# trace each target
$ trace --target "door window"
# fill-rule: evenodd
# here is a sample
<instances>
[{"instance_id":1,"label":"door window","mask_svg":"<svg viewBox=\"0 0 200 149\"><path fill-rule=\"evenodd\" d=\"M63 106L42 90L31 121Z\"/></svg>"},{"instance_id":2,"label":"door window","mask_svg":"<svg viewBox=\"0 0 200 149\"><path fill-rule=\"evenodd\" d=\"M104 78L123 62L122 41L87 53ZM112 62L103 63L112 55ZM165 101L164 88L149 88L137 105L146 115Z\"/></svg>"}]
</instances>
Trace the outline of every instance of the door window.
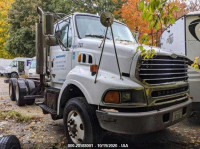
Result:
<instances>
[{"instance_id":1,"label":"door window","mask_svg":"<svg viewBox=\"0 0 200 149\"><path fill-rule=\"evenodd\" d=\"M62 20L64 21L57 23L59 24L55 24L55 36L60 39L57 39L60 40L65 47L71 47L72 43L72 30L71 26L70 19L66 19L68 20ZM58 40L57 44L58 46L59 42Z\"/></svg>"}]
</instances>

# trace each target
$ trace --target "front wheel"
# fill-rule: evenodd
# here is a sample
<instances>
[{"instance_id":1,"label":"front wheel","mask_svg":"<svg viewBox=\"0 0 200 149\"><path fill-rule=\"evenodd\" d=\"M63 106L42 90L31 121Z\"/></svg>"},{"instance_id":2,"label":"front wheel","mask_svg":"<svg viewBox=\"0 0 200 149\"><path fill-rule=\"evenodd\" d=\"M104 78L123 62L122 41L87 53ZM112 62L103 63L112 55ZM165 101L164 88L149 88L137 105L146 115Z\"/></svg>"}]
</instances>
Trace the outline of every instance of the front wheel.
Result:
<instances>
[{"instance_id":1,"label":"front wheel","mask_svg":"<svg viewBox=\"0 0 200 149\"><path fill-rule=\"evenodd\" d=\"M67 103L65 107L64 114L64 124L66 135L69 144L70 143L78 144L82 143L86 144L87 143L100 143L102 138L102 131L100 127L96 116L95 111L92 106L87 103L84 97L77 97L76 98L70 99Z\"/></svg>"}]
</instances>

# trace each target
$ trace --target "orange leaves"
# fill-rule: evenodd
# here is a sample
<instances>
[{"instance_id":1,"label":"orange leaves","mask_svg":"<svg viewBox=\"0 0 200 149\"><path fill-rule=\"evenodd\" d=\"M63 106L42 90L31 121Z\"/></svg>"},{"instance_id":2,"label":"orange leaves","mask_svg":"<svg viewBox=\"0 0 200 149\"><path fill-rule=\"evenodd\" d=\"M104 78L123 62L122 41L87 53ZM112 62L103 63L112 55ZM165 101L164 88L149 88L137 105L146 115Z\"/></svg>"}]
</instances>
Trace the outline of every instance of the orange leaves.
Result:
<instances>
[{"instance_id":1,"label":"orange leaves","mask_svg":"<svg viewBox=\"0 0 200 149\"><path fill-rule=\"evenodd\" d=\"M142 41L142 36L143 38L144 34L151 35L149 39L149 43L150 43L153 45L159 45L159 36L166 26L158 25L158 30L159 31L155 32L157 30L153 29L150 29L149 27L149 23L153 23L150 21L149 22L147 21L142 19L142 12L139 8L139 4L140 0L127 0L127 1L117 13L122 17L122 21L126 24L127 24L129 28L133 31L139 31L140 35L140 41ZM173 1L168 1L166 6L167 6L164 10L164 15L169 15L169 11L172 7L176 6L180 9L177 11L173 11L172 15L174 18L178 18L186 13L186 5L185 0L171 0ZM152 1L154 0L150 0L148 1ZM169 5L169 9L168 7ZM163 25L163 22L162 23Z\"/></svg>"},{"instance_id":2,"label":"orange leaves","mask_svg":"<svg viewBox=\"0 0 200 149\"><path fill-rule=\"evenodd\" d=\"M148 28L148 22L143 20L142 17L142 13L139 9L138 6L140 0L128 0L128 2L124 4L122 8L119 11L121 12L121 16L123 19L125 24L127 24L129 28L133 31L139 31L141 33L148 33L151 31Z\"/></svg>"}]
</instances>

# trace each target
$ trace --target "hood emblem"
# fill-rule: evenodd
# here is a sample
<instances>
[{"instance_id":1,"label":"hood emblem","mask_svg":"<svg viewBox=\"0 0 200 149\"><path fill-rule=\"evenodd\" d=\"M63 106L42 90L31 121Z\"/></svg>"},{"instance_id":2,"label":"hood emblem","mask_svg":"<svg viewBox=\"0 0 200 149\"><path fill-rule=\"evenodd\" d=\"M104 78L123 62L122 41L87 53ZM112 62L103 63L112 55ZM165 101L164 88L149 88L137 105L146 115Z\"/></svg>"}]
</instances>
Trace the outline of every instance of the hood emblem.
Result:
<instances>
[{"instance_id":1,"label":"hood emblem","mask_svg":"<svg viewBox=\"0 0 200 149\"><path fill-rule=\"evenodd\" d=\"M176 54L172 54L171 57L175 59L176 57L177 59L177 55Z\"/></svg>"}]
</instances>

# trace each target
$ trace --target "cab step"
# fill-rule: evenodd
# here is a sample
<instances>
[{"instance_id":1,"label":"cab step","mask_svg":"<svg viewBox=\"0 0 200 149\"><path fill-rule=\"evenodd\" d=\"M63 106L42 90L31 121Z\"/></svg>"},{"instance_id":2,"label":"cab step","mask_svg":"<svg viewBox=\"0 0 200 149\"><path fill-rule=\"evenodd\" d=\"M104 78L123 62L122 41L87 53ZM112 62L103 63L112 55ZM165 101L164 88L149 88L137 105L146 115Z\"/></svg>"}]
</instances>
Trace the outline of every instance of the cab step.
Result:
<instances>
[{"instance_id":1,"label":"cab step","mask_svg":"<svg viewBox=\"0 0 200 149\"><path fill-rule=\"evenodd\" d=\"M56 115L58 113L56 111L48 106L42 102L37 102L36 105L40 106L43 110L53 115Z\"/></svg>"}]
</instances>

